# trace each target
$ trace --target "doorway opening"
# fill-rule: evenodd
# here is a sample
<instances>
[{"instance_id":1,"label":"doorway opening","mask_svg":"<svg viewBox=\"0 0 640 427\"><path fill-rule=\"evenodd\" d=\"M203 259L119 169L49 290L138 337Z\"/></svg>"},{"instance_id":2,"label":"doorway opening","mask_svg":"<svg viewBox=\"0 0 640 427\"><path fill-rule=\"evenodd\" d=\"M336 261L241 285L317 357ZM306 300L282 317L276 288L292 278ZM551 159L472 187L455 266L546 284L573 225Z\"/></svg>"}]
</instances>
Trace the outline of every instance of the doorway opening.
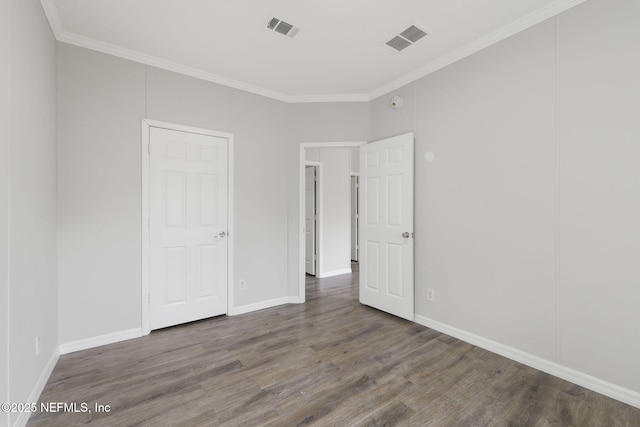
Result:
<instances>
[{"instance_id":1,"label":"doorway opening","mask_svg":"<svg viewBox=\"0 0 640 427\"><path fill-rule=\"evenodd\" d=\"M339 190L344 193L344 211L339 212L340 216L346 214L346 226L342 231L331 228L330 216L337 212L325 211L328 207L328 200L324 200L323 194L336 195L328 185L324 186L321 178L318 182L316 212L317 216L315 245L317 258L315 276L320 279L352 272L351 266L352 250L351 245L352 233L350 229L352 221L351 214L351 194L350 176L357 176L357 172L352 169L352 151L364 145L367 141L355 141L353 142L314 143L302 143L300 147L299 170L299 238L299 301L304 303L306 290L305 286L307 274L307 247L311 245L307 240L308 233L307 226L307 187L306 183L307 171L307 166L318 166L319 177L326 177L333 176L328 169L324 168L324 162L313 157L310 153L322 153L322 149L335 149L332 151L342 151L348 155L348 165L344 176L343 187ZM326 250L327 243L322 236L327 233L340 236L346 242L346 246L341 246L345 252L344 258L347 262L335 262L336 251Z\"/></svg>"}]
</instances>

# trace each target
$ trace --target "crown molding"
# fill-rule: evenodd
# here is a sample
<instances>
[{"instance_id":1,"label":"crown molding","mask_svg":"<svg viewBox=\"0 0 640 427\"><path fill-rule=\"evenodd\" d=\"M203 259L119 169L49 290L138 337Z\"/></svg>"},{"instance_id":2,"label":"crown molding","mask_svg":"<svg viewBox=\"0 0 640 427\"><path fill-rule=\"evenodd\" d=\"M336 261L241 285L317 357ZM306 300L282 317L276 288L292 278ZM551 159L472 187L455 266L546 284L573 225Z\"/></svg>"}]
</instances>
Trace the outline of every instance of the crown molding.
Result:
<instances>
[{"instance_id":1,"label":"crown molding","mask_svg":"<svg viewBox=\"0 0 640 427\"><path fill-rule=\"evenodd\" d=\"M287 98L289 103L320 103L343 102L368 102L373 99L367 94L336 94L334 95L315 95L293 96L288 96Z\"/></svg>"},{"instance_id":2,"label":"crown molding","mask_svg":"<svg viewBox=\"0 0 640 427\"><path fill-rule=\"evenodd\" d=\"M62 31L57 39L62 42L96 51L158 68L189 76L262 96L289 103L334 102L366 102L370 100L367 94L341 95L288 95L275 91L225 77L199 69L161 58L146 54L68 32Z\"/></svg>"},{"instance_id":3,"label":"crown molding","mask_svg":"<svg viewBox=\"0 0 640 427\"><path fill-rule=\"evenodd\" d=\"M41 4L44 10L46 16L48 20L53 33L57 40L63 32L61 20L55 0L41 0Z\"/></svg>"},{"instance_id":4,"label":"crown molding","mask_svg":"<svg viewBox=\"0 0 640 427\"><path fill-rule=\"evenodd\" d=\"M286 102L289 102L289 97L278 92L256 86L201 70L197 68L188 66L175 62L143 53L75 34L63 31L58 38L59 41L65 43L85 48L129 60L151 66L222 85Z\"/></svg>"},{"instance_id":5,"label":"crown molding","mask_svg":"<svg viewBox=\"0 0 640 427\"><path fill-rule=\"evenodd\" d=\"M219 84L236 89L278 100L288 103L341 102L368 102L371 98L366 94L304 95L289 95L236 80L228 78L193 67L121 47L69 32L64 30L55 0L40 0L53 32L58 41L151 66Z\"/></svg>"},{"instance_id":6,"label":"crown molding","mask_svg":"<svg viewBox=\"0 0 640 427\"><path fill-rule=\"evenodd\" d=\"M582 3L588 0L559 0L503 27L464 46L449 54L443 56L416 70L370 92L361 94L289 95L222 76L199 69L161 58L146 54L65 31L56 5L55 0L41 0L42 5L56 39L62 42L96 51L151 66L189 76L288 103L368 102L415 81L499 42L513 35Z\"/></svg>"},{"instance_id":7,"label":"crown molding","mask_svg":"<svg viewBox=\"0 0 640 427\"><path fill-rule=\"evenodd\" d=\"M443 56L420 68L369 93L369 97L373 100L430 74L469 56L479 51L497 43L511 36L559 14L588 0L559 0L532 13L505 26L462 47L449 54Z\"/></svg>"}]
</instances>

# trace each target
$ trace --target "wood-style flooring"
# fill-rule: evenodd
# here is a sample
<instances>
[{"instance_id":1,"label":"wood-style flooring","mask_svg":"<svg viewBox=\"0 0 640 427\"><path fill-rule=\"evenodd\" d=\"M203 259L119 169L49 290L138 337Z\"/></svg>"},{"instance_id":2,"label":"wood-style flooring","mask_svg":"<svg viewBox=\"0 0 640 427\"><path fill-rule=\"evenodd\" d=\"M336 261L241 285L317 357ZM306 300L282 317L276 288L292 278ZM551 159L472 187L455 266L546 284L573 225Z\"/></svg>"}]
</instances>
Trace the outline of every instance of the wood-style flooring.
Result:
<instances>
[{"instance_id":1,"label":"wood-style flooring","mask_svg":"<svg viewBox=\"0 0 640 427\"><path fill-rule=\"evenodd\" d=\"M153 332L149 336L62 356L44 390L40 402L57 402L85 404L91 412L34 413L30 419L29 426L68 426L89 424L99 426L292 426L313 424L323 426L640 426L640 410L424 327L358 304L357 273L321 280L309 277L307 283L307 304L282 306L233 317L224 316ZM95 412L95 404L110 405L110 412Z\"/></svg>"}]
</instances>

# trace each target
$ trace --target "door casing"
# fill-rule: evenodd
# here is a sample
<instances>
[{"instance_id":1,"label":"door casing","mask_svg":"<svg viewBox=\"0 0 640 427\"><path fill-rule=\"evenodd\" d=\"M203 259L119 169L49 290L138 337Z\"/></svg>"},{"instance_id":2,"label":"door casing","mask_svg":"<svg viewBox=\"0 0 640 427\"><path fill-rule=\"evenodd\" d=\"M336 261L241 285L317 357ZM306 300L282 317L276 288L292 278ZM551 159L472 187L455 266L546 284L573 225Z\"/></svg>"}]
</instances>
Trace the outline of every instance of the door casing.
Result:
<instances>
[{"instance_id":1,"label":"door casing","mask_svg":"<svg viewBox=\"0 0 640 427\"><path fill-rule=\"evenodd\" d=\"M153 127L225 138L228 142L227 160L228 164L228 202L227 206L228 226L227 293L227 310L229 315L234 315L234 267L234 217L233 213L234 187L233 174L234 158L234 141L233 134L229 133L171 123L147 119L142 119L141 153L142 207L141 227L142 231L142 244L141 253L142 263L141 286L141 327L143 335L148 335L150 331L150 307L149 303L150 293L150 279L149 275L150 261L150 234L149 230L150 216L150 188L149 184L150 174L149 166L150 162L149 146L150 140L150 128Z\"/></svg>"}]
</instances>

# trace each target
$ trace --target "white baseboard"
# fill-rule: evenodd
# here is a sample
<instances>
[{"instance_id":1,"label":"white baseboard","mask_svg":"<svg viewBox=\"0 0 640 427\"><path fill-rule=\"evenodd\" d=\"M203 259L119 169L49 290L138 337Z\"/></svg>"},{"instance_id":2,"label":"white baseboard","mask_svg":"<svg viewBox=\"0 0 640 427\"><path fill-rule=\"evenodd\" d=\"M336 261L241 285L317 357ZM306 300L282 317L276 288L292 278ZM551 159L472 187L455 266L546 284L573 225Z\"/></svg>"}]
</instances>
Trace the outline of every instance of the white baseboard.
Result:
<instances>
[{"instance_id":1,"label":"white baseboard","mask_svg":"<svg viewBox=\"0 0 640 427\"><path fill-rule=\"evenodd\" d=\"M439 322L416 314L415 322L422 325L495 353L578 385L635 407L640 408L640 393L634 391L569 368L539 357L451 326Z\"/></svg>"},{"instance_id":2,"label":"white baseboard","mask_svg":"<svg viewBox=\"0 0 640 427\"><path fill-rule=\"evenodd\" d=\"M37 403L45 387L47 382L53 371L59 359L60 354L57 348L56 349L45 366L37 382L31 392L28 399L24 402L33 403ZM30 417L31 413L27 412L21 412L13 425L15 427L21 427L26 426Z\"/></svg>"},{"instance_id":3,"label":"white baseboard","mask_svg":"<svg viewBox=\"0 0 640 427\"><path fill-rule=\"evenodd\" d=\"M78 351L114 343L143 336L142 329L140 328L137 328L128 330L111 333L85 339L74 341L68 343L60 344L59 349L60 354L66 354Z\"/></svg>"},{"instance_id":4,"label":"white baseboard","mask_svg":"<svg viewBox=\"0 0 640 427\"><path fill-rule=\"evenodd\" d=\"M293 303L300 303L300 297L283 297L280 298L264 301L252 304L245 305L233 308L229 310L228 315L238 315L260 310L286 304Z\"/></svg>"},{"instance_id":5,"label":"white baseboard","mask_svg":"<svg viewBox=\"0 0 640 427\"><path fill-rule=\"evenodd\" d=\"M346 268L348 269L343 269L325 272L320 273L316 276L319 278L325 278L346 274L351 274L352 272L351 268Z\"/></svg>"}]
</instances>

